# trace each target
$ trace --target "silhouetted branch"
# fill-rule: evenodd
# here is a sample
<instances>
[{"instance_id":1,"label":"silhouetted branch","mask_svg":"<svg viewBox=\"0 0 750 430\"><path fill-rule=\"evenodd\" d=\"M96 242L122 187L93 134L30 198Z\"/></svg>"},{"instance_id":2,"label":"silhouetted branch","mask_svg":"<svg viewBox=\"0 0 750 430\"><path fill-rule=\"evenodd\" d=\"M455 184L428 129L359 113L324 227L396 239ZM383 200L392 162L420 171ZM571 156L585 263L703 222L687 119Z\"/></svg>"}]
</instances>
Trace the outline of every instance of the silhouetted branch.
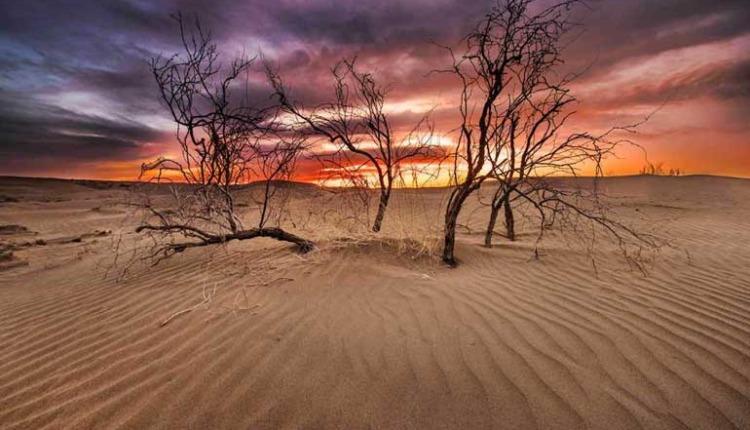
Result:
<instances>
[{"instance_id":1,"label":"silhouetted branch","mask_svg":"<svg viewBox=\"0 0 750 430\"><path fill-rule=\"evenodd\" d=\"M389 120L385 107L387 90L376 83L373 74L360 72L355 66L355 60L343 59L331 69L334 80L334 101L322 104L311 109L306 109L300 104L291 100L280 76L270 65L266 66L268 78L275 90L279 103L285 111L300 121L300 126L309 129L312 134L323 137L335 146L335 151L315 155L351 185L363 190L370 189L370 183L362 172L365 167L372 169L377 187L380 193L377 213L371 230L379 232L395 184L403 168L409 160L419 157L430 158L436 150L432 140L434 130L427 113L401 139L397 139L396 133Z\"/></svg>"},{"instance_id":2,"label":"silhouetted branch","mask_svg":"<svg viewBox=\"0 0 750 430\"><path fill-rule=\"evenodd\" d=\"M177 126L176 137L180 150L179 157L162 157L142 165L141 179L158 184L171 183L168 195L144 195L138 206L142 211L143 218L136 232L146 234L152 241L150 258L162 258L187 248L262 237L270 237L295 243L304 251L311 249L312 243L275 227L268 226L272 213L278 214L284 209L276 197L276 181L291 179L299 156L306 147L306 136L288 132L278 120L277 109L251 102L247 96L239 97L233 93L240 78L247 78L255 59L239 55L227 67L221 67L217 47L197 20L192 31L187 31L182 15L174 16L178 25L183 52L166 58L159 57L151 60L151 70L159 89L159 95ZM257 201L260 214L257 228L245 229L237 212L235 197L240 185L259 179L263 182L263 191ZM186 243L173 243L174 236L194 240Z\"/></svg>"}]
</instances>

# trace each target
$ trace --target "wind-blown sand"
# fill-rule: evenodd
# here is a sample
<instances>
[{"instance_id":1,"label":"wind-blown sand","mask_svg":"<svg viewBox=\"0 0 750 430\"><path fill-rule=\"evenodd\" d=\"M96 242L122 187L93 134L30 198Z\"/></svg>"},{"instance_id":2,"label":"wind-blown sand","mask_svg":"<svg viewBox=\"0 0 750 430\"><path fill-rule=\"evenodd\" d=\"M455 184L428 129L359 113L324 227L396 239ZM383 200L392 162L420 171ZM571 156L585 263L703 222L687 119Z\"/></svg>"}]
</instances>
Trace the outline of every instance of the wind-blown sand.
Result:
<instances>
[{"instance_id":1,"label":"wind-blown sand","mask_svg":"<svg viewBox=\"0 0 750 430\"><path fill-rule=\"evenodd\" d=\"M708 177L654 178L614 178L602 182L619 214L646 229L653 228L672 241L645 276L626 267L613 247L602 247L594 268L585 251L557 238L544 242L540 259L533 258L534 235L530 225L521 223L519 242L509 243L497 236L495 249L481 248L483 218L473 202L463 221L473 230L461 233L457 254L463 265L449 270L428 258L411 259L376 241L326 247L302 259L287 245L266 239L189 251L119 281L104 275L114 236L80 235L120 229L125 209L112 204L128 192L123 186L93 187L68 181L0 179L0 225L22 225L30 231L7 231L0 242L46 242L15 251L0 267L0 429L75 428L340 428L344 429L575 428L750 428L750 181ZM440 221L437 209L443 190L401 192L404 203L420 193L425 219ZM396 222L386 217L385 237ZM308 189L305 199L316 199Z\"/></svg>"}]
</instances>

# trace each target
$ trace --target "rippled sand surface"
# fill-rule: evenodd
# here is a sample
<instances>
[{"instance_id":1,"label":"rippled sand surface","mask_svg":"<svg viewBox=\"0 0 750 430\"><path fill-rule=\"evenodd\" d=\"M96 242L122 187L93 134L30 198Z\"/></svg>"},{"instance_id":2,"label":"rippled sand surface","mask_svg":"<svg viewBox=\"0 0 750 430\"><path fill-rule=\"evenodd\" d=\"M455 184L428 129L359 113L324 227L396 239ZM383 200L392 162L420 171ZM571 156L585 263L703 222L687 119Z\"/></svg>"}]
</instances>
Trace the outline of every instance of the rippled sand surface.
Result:
<instances>
[{"instance_id":1,"label":"rippled sand surface","mask_svg":"<svg viewBox=\"0 0 750 430\"><path fill-rule=\"evenodd\" d=\"M462 266L451 270L426 257L414 259L379 241L360 241L349 246L325 246L303 259L284 244L264 240L231 244L221 249L194 249L118 281L105 275L106 257L112 250L112 235L97 236L94 232L131 228L122 222L125 211L115 204L128 190L93 188L82 183L0 179L0 225L21 225L29 231L11 230L0 236L7 243L44 239L48 244L19 250L0 270L0 429L76 428L196 428L487 429L750 428L750 181L705 177L608 179L603 183L617 213L669 238L673 246L662 250L646 275L626 268L614 246L598 250L595 272L590 255L561 239L545 240L540 259L532 258L535 236L529 224L520 223L520 240L511 244L498 237L493 250L481 247L481 205L467 209L457 251ZM438 221L442 191L424 190L424 217Z\"/></svg>"}]
</instances>

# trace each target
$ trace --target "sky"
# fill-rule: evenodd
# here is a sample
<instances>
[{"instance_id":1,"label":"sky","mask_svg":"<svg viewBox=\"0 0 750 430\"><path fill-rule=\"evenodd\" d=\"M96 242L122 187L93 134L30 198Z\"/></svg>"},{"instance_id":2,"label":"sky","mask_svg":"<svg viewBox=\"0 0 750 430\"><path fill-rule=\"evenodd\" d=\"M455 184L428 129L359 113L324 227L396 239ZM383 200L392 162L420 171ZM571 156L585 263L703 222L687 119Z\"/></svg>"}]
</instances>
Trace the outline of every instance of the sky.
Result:
<instances>
[{"instance_id":1,"label":"sky","mask_svg":"<svg viewBox=\"0 0 750 430\"><path fill-rule=\"evenodd\" d=\"M451 139L450 133L457 125L456 107L459 94L456 82L447 76L427 73L450 65L450 57L433 43L453 46L489 10L494 1L468 0L248 0L38 0L27 2L0 0L0 175L136 180L142 162L175 153L174 127L160 101L147 63L150 58L179 52L179 33L170 15L180 11L185 17L197 17L211 32L226 61L239 52L251 55L261 52L277 64L296 99L310 104L326 100L332 93L330 66L343 57L357 56L359 66L390 87L388 110L395 125L405 129L426 110L433 110L432 118L442 139ZM636 122L655 112L632 138L646 150L648 161L689 173L750 177L750 2L743 0L590 0L589 6L573 12L579 26L564 55L566 70L586 72L571 88L578 99L575 125L594 131ZM630 147L604 165L606 175L636 174L647 161L642 152ZM303 163L300 178L315 178L317 165ZM260 84L256 97L267 98Z\"/></svg>"}]
</instances>

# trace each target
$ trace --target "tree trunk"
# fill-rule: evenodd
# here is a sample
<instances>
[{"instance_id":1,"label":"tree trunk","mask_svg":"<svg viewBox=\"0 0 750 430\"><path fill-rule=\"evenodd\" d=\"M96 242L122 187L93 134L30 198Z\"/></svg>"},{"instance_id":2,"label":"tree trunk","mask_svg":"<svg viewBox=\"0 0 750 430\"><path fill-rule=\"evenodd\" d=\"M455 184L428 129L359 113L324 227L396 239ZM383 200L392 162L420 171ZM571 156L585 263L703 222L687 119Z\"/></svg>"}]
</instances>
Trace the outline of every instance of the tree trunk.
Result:
<instances>
[{"instance_id":1,"label":"tree trunk","mask_svg":"<svg viewBox=\"0 0 750 430\"><path fill-rule=\"evenodd\" d=\"M389 202L390 192L382 192L380 197L377 214L372 229L375 232L380 232L385 213Z\"/></svg>"},{"instance_id":2,"label":"tree trunk","mask_svg":"<svg viewBox=\"0 0 750 430\"><path fill-rule=\"evenodd\" d=\"M450 199L448 206L446 210L444 232L444 247L442 257L443 262L452 267L458 266L454 254L456 229L458 217L465 201L471 191L467 187L463 187L456 190L454 198Z\"/></svg>"},{"instance_id":3,"label":"tree trunk","mask_svg":"<svg viewBox=\"0 0 750 430\"><path fill-rule=\"evenodd\" d=\"M490 217L485 235L485 247L490 248L492 247L492 242L495 228L500 209L502 208L504 203L509 197L510 190L504 185L500 185L494 194L490 206L491 210Z\"/></svg>"},{"instance_id":4,"label":"tree trunk","mask_svg":"<svg viewBox=\"0 0 750 430\"><path fill-rule=\"evenodd\" d=\"M492 241L495 227L499 212L500 206L493 204L491 207L491 212L485 236L485 245L488 249L492 247Z\"/></svg>"},{"instance_id":5,"label":"tree trunk","mask_svg":"<svg viewBox=\"0 0 750 430\"><path fill-rule=\"evenodd\" d=\"M505 221L507 237L510 241L515 241L515 232L514 215L513 210L511 204L510 195L508 194L505 198L503 204L505 211Z\"/></svg>"},{"instance_id":6,"label":"tree trunk","mask_svg":"<svg viewBox=\"0 0 750 430\"><path fill-rule=\"evenodd\" d=\"M457 263L454 256L455 238L455 232L457 221L458 211L450 211L446 213L444 244L444 248L442 258L443 262L452 267L456 267Z\"/></svg>"}]
</instances>

